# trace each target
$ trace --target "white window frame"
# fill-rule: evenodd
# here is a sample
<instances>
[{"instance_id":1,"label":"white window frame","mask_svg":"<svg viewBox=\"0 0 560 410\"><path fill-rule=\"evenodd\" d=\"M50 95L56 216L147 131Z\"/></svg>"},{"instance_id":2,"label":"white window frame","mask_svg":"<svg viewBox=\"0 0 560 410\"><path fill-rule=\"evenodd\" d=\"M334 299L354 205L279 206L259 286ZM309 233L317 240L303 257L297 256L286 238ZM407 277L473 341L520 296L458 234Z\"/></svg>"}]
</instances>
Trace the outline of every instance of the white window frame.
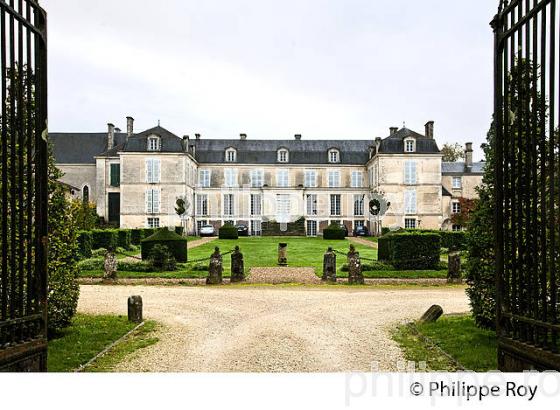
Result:
<instances>
[{"instance_id":1,"label":"white window frame","mask_svg":"<svg viewBox=\"0 0 560 410\"><path fill-rule=\"evenodd\" d=\"M250 173L251 187L255 188L259 188L263 187L264 183L264 170L260 169L255 169L250 171Z\"/></svg>"},{"instance_id":2,"label":"white window frame","mask_svg":"<svg viewBox=\"0 0 560 410\"><path fill-rule=\"evenodd\" d=\"M229 147L231 148L227 148L225 152L225 162L236 162L237 160L237 151L235 148Z\"/></svg>"},{"instance_id":3,"label":"white window frame","mask_svg":"<svg viewBox=\"0 0 560 410\"><path fill-rule=\"evenodd\" d=\"M262 214L262 195L260 194L250 194L250 212L251 216L261 216Z\"/></svg>"},{"instance_id":4,"label":"white window frame","mask_svg":"<svg viewBox=\"0 0 560 410\"><path fill-rule=\"evenodd\" d=\"M452 188L455 189L461 189L462 187L462 177L452 177Z\"/></svg>"},{"instance_id":5,"label":"white window frame","mask_svg":"<svg viewBox=\"0 0 560 410\"><path fill-rule=\"evenodd\" d=\"M363 172L361 171L352 171L351 178L351 187L354 188L362 188L363 186Z\"/></svg>"},{"instance_id":6,"label":"white window frame","mask_svg":"<svg viewBox=\"0 0 560 410\"><path fill-rule=\"evenodd\" d=\"M224 171L224 186L227 187L237 187L238 185L238 176L237 169L231 168L226 168Z\"/></svg>"},{"instance_id":7,"label":"white window frame","mask_svg":"<svg viewBox=\"0 0 560 410\"><path fill-rule=\"evenodd\" d=\"M286 148L282 148L277 151L277 162L284 163L288 163L289 161L289 152Z\"/></svg>"},{"instance_id":8,"label":"white window frame","mask_svg":"<svg viewBox=\"0 0 560 410\"><path fill-rule=\"evenodd\" d=\"M307 220L306 223L306 232L307 236L312 237L316 237L318 233L318 222L315 220Z\"/></svg>"},{"instance_id":9,"label":"white window frame","mask_svg":"<svg viewBox=\"0 0 560 410\"><path fill-rule=\"evenodd\" d=\"M312 216L318 215L317 202L317 194L309 194L307 195L306 196L306 214Z\"/></svg>"},{"instance_id":10,"label":"white window frame","mask_svg":"<svg viewBox=\"0 0 560 410\"><path fill-rule=\"evenodd\" d=\"M148 217L147 219L146 226L149 228L155 229L160 227L160 218L158 217Z\"/></svg>"},{"instance_id":11,"label":"white window frame","mask_svg":"<svg viewBox=\"0 0 560 410\"><path fill-rule=\"evenodd\" d=\"M223 215L226 216L234 216L235 214L235 198L234 194L228 193L227 193L223 195Z\"/></svg>"},{"instance_id":12,"label":"white window frame","mask_svg":"<svg viewBox=\"0 0 560 410\"><path fill-rule=\"evenodd\" d=\"M207 194L196 194L196 215L199 216L209 216L208 196Z\"/></svg>"},{"instance_id":13,"label":"white window frame","mask_svg":"<svg viewBox=\"0 0 560 410\"><path fill-rule=\"evenodd\" d=\"M317 172L314 170L305 170L304 173L304 187L309 188L313 188L317 187Z\"/></svg>"},{"instance_id":14,"label":"white window frame","mask_svg":"<svg viewBox=\"0 0 560 410\"><path fill-rule=\"evenodd\" d=\"M407 185L416 185L417 183L417 161L407 160L404 164L404 184Z\"/></svg>"},{"instance_id":15,"label":"white window frame","mask_svg":"<svg viewBox=\"0 0 560 410\"><path fill-rule=\"evenodd\" d=\"M405 218L404 221L404 225L405 229L416 229L417 227L417 219L415 218Z\"/></svg>"},{"instance_id":16,"label":"white window frame","mask_svg":"<svg viewBox=\"0 0 560 410\"><path fill-rule=\"evenodd\" d=\"M199 187L203 188L207 188L210 187L211 183L211 170L207 169L200 169L198 173L198 183Z\"/></svg>"},{"instance_id":17,"label":"white window frame","mask_svg":"<svg viewBox=\"0 0 560 410\"><path fill-rule=\"evenodd\" d=\"M291 198L289 194L276 194L276 212L279 219L286 219L290 216L291 208Z\"/></svg>"},{"instance_id":18,"label":"white window frame","mask_svg":"<svg viewBox=\"0 0 560 410\"><path fill-rule=\"evenodd\" d=\"M148 158L146 160L146 183L153 184L160 183L161 179L161 164L160 159Z\"/></svg>"},{"instance_id":19,"label":"white window frame","mask_svg":"<svg viewBox=\"0 0 560 410\"><path fill-rule=\"evenodd\" d=\"M277 187L282 187L284 188L289 187L289 170L285 169L279 169L276 174L277 182Z\"/></svg>"},{"instance_id":20,"label":"white window frame","mask_svg":"<svg viewBox=\"0 0 560 410\"><path fill-rule=\"evenodd\" d=\"M461 205L459 201L453 201L451 204L451 210L452 214L457 214L461 213Z\"/></svg>"},{"instance_id":21,"label":"white window frame","mask_svg":"<svg viewBox=\"0 0 560 410\"><path fill-rule=\"evenodd\" d=\"M353 210L354 208L354 216L364 216L364 201L365 203L364 195L360 194L356 194L355 196L354 194L354 205Z\"/></svg>"},{"instance_id":22,"label":"white window frame","mask_svg":"<svg viewBox=\"0 0 560 410\"><path fill-rule=\"evenodd\" d=\"M262 221L260 220L251 220L250 222L251 236L261 236L262 234Z\"/></svg>"},{"instance_id":23,"label":"white window frame","mask_svg":"<svg viewBox=\"0 0 560 410\"><path fill-rule=\"evenodd\" d=\"M147 150L151 152L158 151L162 150L161 149L161 138L158 136L153 135L148 137L147 142Z\"/></svg>"},{"instance_id":24,"label":"white window frame","mask_svg":"<svg viewBox=\"0 0 560 410\"><path fill-rule=\"evenodd\" d=\"M339 188L340 186L341 175L340 170L330 170L328 173L328 187L331 188Z\"/></svg>"},{"instance_id":25,"label":"white window frame","mask_svg":"<svg viewBox=\"0 0 560 410\"><path fill-rule=\"evenodd\" d=\"M339 194L331 194L330 197L330 216L342 216L341 195Z\"/></svg>"},{"instance_id":26,"label":"white window frame","mask_svg":"<svg viewBox=\"0 0 560 410\"><path fill-rule=\"evenodd\" d=\"M416 214L417 212L417 197L416 190L406 190L404 193L404 204L405 214Z\"/></svg>"},{"instance_id":27,"label":"white window frame","mask_svg":"<svg viewBox=\"0 0 560 410\"><path fill-rule=\"evenodd\" d=\"M333 148L328 151L328 162L331 163L340 163L340 151L337 149Z\"/></svg>"},{"instance_id":28,"label":"white window frame","mask_svg":"<svg viewBox=\"0 0 560 410\"><path fill-rule=\"evenodd\" d=\"M146 214L159 214L161 210L161 191L158 189L147 189L145 193Z\"/></svg>"},{"instance_id":29,"label":"white window frame","mask_svg":"<svg viewBox=\"0 0 560 410\"><path fill-rule=\"evenodd\" d=\"M417 142L413 139L405 139L404 142L405 152L408 153L413 153L416 151L415 148L415 142Z\"/></svg>"}]
</instances>

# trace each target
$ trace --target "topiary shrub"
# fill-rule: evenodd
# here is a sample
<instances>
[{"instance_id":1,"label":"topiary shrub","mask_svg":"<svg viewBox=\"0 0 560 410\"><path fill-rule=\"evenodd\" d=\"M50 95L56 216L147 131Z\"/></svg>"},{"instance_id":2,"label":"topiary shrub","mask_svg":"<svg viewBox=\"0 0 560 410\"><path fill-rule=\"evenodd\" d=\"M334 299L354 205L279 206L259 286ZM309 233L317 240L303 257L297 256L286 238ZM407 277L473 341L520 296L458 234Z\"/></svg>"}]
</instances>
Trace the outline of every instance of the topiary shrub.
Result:
<instances>
[{"instance_id":1,"label":"topiary shrub","mask_svg":"<svg viewBox=\"0 0 560 410\"><path fill-rule=\"evenodd\" d=\"M175 233L177 233L177 234L182 236L184 231L184 227L182 226L176 226L175 229Z\"/></svg>"},{"instance_id":2,"label":"topiary shrub","mask_svg":"<svg viewBox=\"0 0 560 410\"><path fill-rule=\"evenodd\" d=\"M131 232L131 243L134 245L140 245L142 239L144 239L144 229L132 229Z\"/></svg>"},{"instance_id":3,"label":"topiary shrub","mask_svg":"<svg viewBox=\"0 0 560 410\"><path fill-rule=\"evenodd\" d=\"M112 229L110 230L92 230L92 240L93 238L92 249L106 248L105 249L113 248L117 248L118 238L117 230Z\"/></svg>"},{"instance_id":4,"label":"topiary shrub","mask_svg":"<svg viewBox=\"0 0 560 410\"><path fill-rule=\"evenodd\" d=\"M412 232L401 232L399 233L389 234L379 238L378 247L378 260L390 262L397 270L421 270L438 269L440 265L439 263L441 243L441 237L436 233Z\"/></svg>"},{"instance_id":5,"label":"topiary shrub","mask_svg":"<svg viewBox=\"0 0 560 410\"><path fill-rule=\"evenodd\" d=\"M391 230L391 229L387 227L382 227L381 232L382 236L387 234L392 231Z\"/></svg>"},{"instance_id":6,"label":"topiary shrub","mask_svg":"<svg viewBox=\"0 0 560 410\"><path fill-rule=\"evenodd\" d=\"M141 245L141 254L143 260L148 260L153 247L158 244L166 246L173 257L179 262L187 262L187 239L179 235L164 228L159 230L149 237L142 240Z\"/></svg>"},{"instance_id":7,"label":"topiary shrub","mask_svg":"<svg viewBox=\"0 0 560 410\"><path fill-rule=\"evenodd\" d=\"M463 231L438 231L442 239L442 247L450 249L448 250L450 251L465 250L467 246L467 232Z\"/></svg>"},{"instance_id":8,"label":"topiary shrub","mask_svg":"<svg viewBox=\"0 0 560 410\"><path fill-rule=\"evenodd\" d=\"M144 228L143 231L143 239L147 238L151 236L155 233L156 233L157 229L153 228Z\"/></svg>"},{"instance_id":9,"label":"topiary shrub","mask_svg":"<svg viewBox=\"0 0 560 410\"><path fill-rule=\"evenodd\" d=\"M330 240L336 240L345 239L345 231L340 225L336 223L333 223L323 230L323 239Z\"/></svg>"},{"instance_id":10,"label":"topiary shrub","mask_svg":"<svg viewBox=\"0 0 560 410\"><path fill-rule=\"evenodd\" d=\"M177 269L176 259L175 259L170 251L167 246L157 243L151 248L148 259L149 259L149 263L153 269L161 271L173 271Z\"/></svg>"},{"instance_id":11,"label":"topiary shrub","mask_svg":"<svg viewBox=\"0 0 560 410\"><path fill-rule=\"evenodd\" d=\"M229 224L224 224L219 230L219 239L238 239L238 232L237 228L233 225Z\"/></svg>"},{"instance_id":12,"label":"topiary shrub","mask_svg":"<svg viewBox=\"0 0 560 410\"><path fill-rule=\"evenodd\" d=\"M92 255L92 246L93 240L91 231L79 231L77 239L78 243L78 252L82 258L90 258Z\"/></svg>"},{"instance_id":13,"label":"topiary shrub","mask_svg":"<svg viewBox=\"0 0 560 410\"><path fill-rule=\"evenodd\" d=\"M117 232L117 246L122 248L126 250L130 250L131 240L131 230L125 229L119 229Z\"/></svg>"}]
</instances>

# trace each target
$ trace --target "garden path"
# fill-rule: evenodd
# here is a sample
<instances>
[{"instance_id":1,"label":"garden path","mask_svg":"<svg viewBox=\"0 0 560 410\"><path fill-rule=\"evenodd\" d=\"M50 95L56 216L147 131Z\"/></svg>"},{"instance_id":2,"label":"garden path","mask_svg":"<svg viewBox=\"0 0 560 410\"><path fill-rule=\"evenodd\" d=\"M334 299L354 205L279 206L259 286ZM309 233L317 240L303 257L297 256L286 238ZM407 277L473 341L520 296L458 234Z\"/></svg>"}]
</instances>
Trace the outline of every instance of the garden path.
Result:
<instances>
[{"instance_id":1,"label":"garden path","mask_svg":"<svg viewBox=\"0 0 560 410\"><path fill-rule=\"evenodd\" d=\"M378 249L378 243L370 240L359 237L348 237L347 239L351 242L370 247L376 249Z\"/></svg>"}]
</instances>

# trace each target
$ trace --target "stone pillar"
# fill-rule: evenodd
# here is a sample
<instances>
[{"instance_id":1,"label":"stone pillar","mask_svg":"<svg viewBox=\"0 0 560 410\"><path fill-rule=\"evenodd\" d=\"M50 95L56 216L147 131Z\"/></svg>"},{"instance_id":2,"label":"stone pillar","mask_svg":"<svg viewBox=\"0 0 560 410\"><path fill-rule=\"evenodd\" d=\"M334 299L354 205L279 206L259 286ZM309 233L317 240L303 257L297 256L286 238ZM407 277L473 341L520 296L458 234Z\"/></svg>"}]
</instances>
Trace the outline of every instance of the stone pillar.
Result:
<instances>
[{"instance_id":1,"label":"stone pillar","mask_svg":"<svg viewBox=\"0 0 560 410\"><path fill-rule=\"evenodd\" d=\"M141 323L143 320L143 302L141 296L130 296L128 299L128 321L136 323Z\"/></svg>"},{"instance_id":2,"label":"stone pillar","mask_svg":"<svg viewBox=\"0 0 560 410\"><path fill-rule=\"evenodd\" d=\"M209 270L208 276L206 280L206 284L210 285L221 284L223 280L222 278L223 270L223 263L219 248L215 246L215 252L211 255L208 272Z\"/></svg>"},{"instance_id":3,"label":"stone pillar","mask_svg":"<svg viewBox=\"0 0 560 410\"><path fill-rule=\"evenodd\" d=\"M462 283L461 266L460 252L449 252L448 257L448 271L447 282L450 283L458 283L458 284Z\"/></svg>"},{"instance_id":4,"label":"stone pillar","mask_svg":"<svg viewBox=\"0 0 560 410\"><path fill-rule=\"evenodd\" d=\"M243 255L240 251L239 246L236 246L234 251L231 255L231 277L230 282L233 283L237 282L241 282L245 279L244 272L244 262Z\"/></svg>"},{"instance_id":5,"label":"stone pillar","mask_svg":"<svg viewBox=\"0 0 560 410\"><path fill-rule=\"evenodd\" d=\"M444 313L442 307L438 305L432 305L422 316L419 320L422 323L428 323L437 321L443 314Z\"/></svg>"},{"instance_id":6,"label":"stone pillar","mask_svg":"<svg viewBox=\"0 0 560 410\"><path fill-rule=\"evenodd\" d=\"M105 254L104 263L104 272L103 281L107 281L111 282L117 280L117 273L118 261L113 251L110 247Z\"/></svg>"},{"instance_id":7,"label":"stone pillar","mask_svg":"<svg viewBox=\"0 0 560 410\"><path fill-rule=\"evenodd\" d=\"M336 253L334 252L332 247L329 247L327 251L324 255L323 264L323 273L322 280L325 281L334 283L337 281L336 274Z\"/></svg>"},{"instance_id":8,"label":"stone pillar","mask_svg":"<svg viewBox=\"0 0 560 410\"><path fill-rule=\"evenodd\" d=\"M278 248L278 265L281 266L286 266L288 265L287 256L287 248L288 244L286 243L279 243Z\"/></svg>"},{"instance_id":9,"label":"stone pillar","mask_svg":"<svg viewBox=\"0 0 560 410\"><path fill-rule=\"evenodd\" d=\"M355 247L352 245L350 245L350 249L347 256L348 270L348 283L352 285L355 284L364 284L364 279L362 271L362 267L360 258L359 253L355 251Z\"/></svg>"}]
</instances>

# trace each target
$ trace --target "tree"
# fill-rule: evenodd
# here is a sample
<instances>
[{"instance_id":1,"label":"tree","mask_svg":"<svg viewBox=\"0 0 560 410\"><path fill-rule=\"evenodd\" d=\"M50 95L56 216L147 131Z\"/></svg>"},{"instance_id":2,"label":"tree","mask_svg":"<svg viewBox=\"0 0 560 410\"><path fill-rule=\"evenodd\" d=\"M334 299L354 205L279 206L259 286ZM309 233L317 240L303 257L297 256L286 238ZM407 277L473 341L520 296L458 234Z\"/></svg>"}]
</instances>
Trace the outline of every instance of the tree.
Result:
<instances>
[{"instance_id":1,"label":"tree","mask_svg":"<svg viewBox=\"0 0 560 410\"><path fill-rule=\"evenodd\" d=\"M451 222L456 225L467 226L471 218L471 214L475 208L477 200L475 199L471 199L460 197L459 202L460 212L452 215Z\"/></svg>"},{"instance_id":2,"label":"tree","mask_svg":"<svg viewBox=\"0 0 560 410\"><path fill-rule=\"evenodd\" d=\"M98 227L100 218L96 211L96 205L93 203L85 201L78 199L74 199L71 204L71 210L72 216L76 224L76 228L79 230L90 230Z\"/></svg>"},{"instance_id":3,"label":"tree","mask_svg":"<svg viewBox=\"0 0 560 410\"><path fill-rule=\"evenodd\" d=\"M455 144L445 143L441 150L443 156L442 160L445 162L455 162L459 160L464 158L464 152L463 148L460 144L456 143Z\"/></svg>"}]
</instances>

